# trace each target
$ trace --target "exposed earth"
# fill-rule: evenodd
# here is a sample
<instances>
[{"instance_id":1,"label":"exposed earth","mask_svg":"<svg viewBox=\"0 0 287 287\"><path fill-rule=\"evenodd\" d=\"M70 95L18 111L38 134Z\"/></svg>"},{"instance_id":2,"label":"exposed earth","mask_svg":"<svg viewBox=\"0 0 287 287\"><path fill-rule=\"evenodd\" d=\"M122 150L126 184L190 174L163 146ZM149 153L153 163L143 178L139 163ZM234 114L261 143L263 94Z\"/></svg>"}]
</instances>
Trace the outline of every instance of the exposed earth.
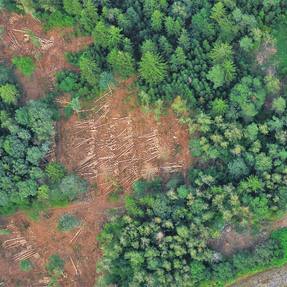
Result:
<instances>
[{"instance_id":1,"label":"exposed earth","mask_svg":"<svg viewBox=\"0 0 287 287\"><path fill-rule=\"evenodd\" d=\"M66 69L75 69L65 60L65 52L77 52L93 42L90 37L75 37L71 29L56 29L45 32L40 22L29 15L20 15L13 13L0 12L0 26L4 27L4 34L0 42L0 60L4 59L10 62L13 56L25 55L33 57L37 63L36 69L32 76L28 79L16 70L16 74L22 86L26 96L30 99L35 99L42 96L53 87L56 73L61 70Z\"/></svg>"},{"instance_id":2,"label":"exposed earth","mask_svg":"<svg viewBox=\"0 0 287 287\"><path fill-rule=\"evenodd\" d=\"M140 178L150 179L158 175L168 178L171 173L180 171L185 174L192 161L188 148L188 129L179 123L172 111L168 111L158 120L150 113L144 113L139 107L136 100L136 92L132 78L110 89L99 98L84 104L81 111L67 120L62 119L57 125L57 136L51 159L60 161L71 171L77 172L89 181L91 185L90 191L87 197L66 207L51 209L42 213L37 222L21 212L0 220L0 229L7 228L12 233L0 236L0 286L31 286L48 286L49 279L45 266L50 255L57 253L65 260L65 271L60 281L60 286L75 287L91 287L95 285L96 271L96 263L101 255L96 237L113 209L119 211L123 208L122 196L124 192L129 192L134 181ZM2 13L0 17L0 25L5 26L5 33L0 45L0 60L10 61L14 55L26 55L33 56L37 64L36 69L31 78L26 78L16 72L23 89L25 100L36 99L42 96L53 87L56 73L63 69L77 69L66 62L65 52L69 51L74 52L83 49L92 42L91 37L75 37L71 29L44 31L40 22L31 17L14 14ZM218 240L210 243L215 249L228 255L240 249L251 247L266 235L254 236L249 233L240 234L227 227ZM234 286L287 286L286 267L279 270L273 270L257 275ZM68 212L74 214L82 220L82 226L70 232L60 232L57 227L59 217ZM34 267L29 273L21 272L19 268L19 259L30 258ZM287 225L286 218L267 228L266 234L272 230ZM110 200L110 194L120 190L120 198L116 203ZM31 31L38 39L41 46L35 46L30 39ZM58 102L64 105L68 95L64 95Z\"/></svg>"},{"instance_id":3,"label":"exposed earth","mask_svg":"<svg viewBox=\"0 0 287 287\"><path fill-rule=\"evenodd\" d=\"M56 144L50 158L62 162L71 171L77 172L91 183L90 192L86 198L67 207L51 209L42 213L36 222L21 212L0 221L0 229L7 228L11 234L0 235L0 285L3 281L6 286L48 286L49 277L45 267L50 255L57 253L65 260L65 271L60 280L60 286L94 286L96 274L96 263L101 254L97 244L96 237L112 209L122 210L122 194L129 191L134 181L142 177L150 179L159 174L168 177L170 173L181 171L185 173L191 162L188 146L188 129L180 125L174 114L169 111L157 121L151 113L142 112L136 102L136 92L131 79L121 83L97 99L85 104L81 111L67 120L61 120L57 125ZM42 96L53 87L56 72L67 68L76 69L66 62L64 54L67 51L78 51L92 42L88 37L76 38L75 36L66 38L72 32L68 30L52 30L45 34L39 22L31 17L7 13L1 15L0 22L6 29L1 47L1 59L10 62L14 55L29 55L37 59L35 72L31 78L24 77L17 72L26 100L36 99ZM67 212L74 214L82 220L82 225L75 230L68 232L60 232L57 227L59 217ZM32 272L20 272L19 261L28 257L34 265ZM29 30L40 39L41 47L35 47L26 35ZM109 201L109 193L120 190L120 199L116 202Z\"/></svg>"}]
</instances>

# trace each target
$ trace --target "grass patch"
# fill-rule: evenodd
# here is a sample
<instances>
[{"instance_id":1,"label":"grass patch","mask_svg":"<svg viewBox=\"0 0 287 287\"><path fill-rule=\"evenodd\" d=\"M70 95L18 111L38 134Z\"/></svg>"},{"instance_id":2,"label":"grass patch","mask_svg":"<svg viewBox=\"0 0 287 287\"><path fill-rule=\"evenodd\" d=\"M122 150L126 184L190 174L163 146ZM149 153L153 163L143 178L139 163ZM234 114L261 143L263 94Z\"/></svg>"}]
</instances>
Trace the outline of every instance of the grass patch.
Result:
<instances>
[{"instance_id":1,"label":"grass patch","mask_svg":"<svg viewBox=\"0 0 287 287\"><path fill-rule=\"evenodd\" d=\"M53 254L53 255L49 257L48 262L46 266L46 268L50 276L50 281L48 286L61 286L58 284L58 280L63 273L64 269L65 261L57 254Z\"/></svg>"},{"instance_id":2,"label":"grass patch","mask_svg":"<svg viewBox=\"0 0 287 287\"><path fill-rule=\"evenodd\" d=\"M116 182L112 185L114 185L114 190L111 192L110 192L108 196L108 200L111 202L115 202L119 201L120 197L124 194L124 190L122 186L118 183Z\"/></svg>"},{"instance_id":3,"label":"grass patch","mask_svg":"<svg viewBox=\"0 0 287 287\"><path fill-rule=\"evenodd\" d=\"M49 257L48 262L46 266L47 271L51 274L55 273L59 273L63 272L64 268L64 264L65 264L64 260L57 254L54 254Z\"/></svg>"},{"instance_id":4,"label":"grass patch","mask_svg":"<svg viewBox=\"0 0 287 287\"><path fill-rule=\"evenodd\" d=\"M34 72L35 68L35 64L32 58L27 56L17 56L12 59L12 62L21 73L25 76L30 77Z\"/></svg>"},{"instance_id":5,"label":"grass patch","mask_svg":"<svg viewBox=\"0 0 287 287\"><path fill-rule=\"evenodd\" d=\"M7 235L11 234L11 231L7 229L0 229L0 235Z\"/></svg>"}]
</instances>

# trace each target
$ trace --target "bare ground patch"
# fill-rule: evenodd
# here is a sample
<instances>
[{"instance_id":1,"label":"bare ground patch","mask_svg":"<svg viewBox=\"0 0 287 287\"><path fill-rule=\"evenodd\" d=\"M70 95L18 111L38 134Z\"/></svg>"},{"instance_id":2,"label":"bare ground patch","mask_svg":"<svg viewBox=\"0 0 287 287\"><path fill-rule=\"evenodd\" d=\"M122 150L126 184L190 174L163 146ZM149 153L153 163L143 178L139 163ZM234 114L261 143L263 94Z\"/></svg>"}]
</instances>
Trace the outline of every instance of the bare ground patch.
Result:
<instances>
[{"instance_id":1,"label":"bare ground patch","mask_svg":"<svg viewBox=\"0 0 287 287\"><path fill-rule=\"evenodd\" d=\"M67 63L65 56L65 52L77 52L93 42L90 37L76 37L72 36L72 29L56 29L46 32L43 30L42 25L38 20L28 15L20 15L13 13L2 12L0 15L0 23L4 28L4 34L0 46L0 59L10 60L15 56L30 56L34 58L36 63L36 69L33 75L29 78L24 77L17 71L17 75L25 93L26 99L36 99L41 97L46 92L52 88L55 80L55 73L66 68L73 69L71 65Z\"/></svg>"},{"instance_id":2,"label":"bare ground patch","mask_svg":"<svg viewBox=\"0 0 287 287\"><path fill-rule=\"evenodd\" d=\"M67 121L60 121L57 148L57 158L71 170L75 171L97 186L98 195L106 195L114 190L117 185L129 190L133 182L142 177L150 179L157 175L165 175L180 171L184 173L191 163L188 147L188 132L186 128L181 126L173 113L169 111L167 115L162 116L157 122L152 114L142 112L135 102L135 90L131 89L131 81L126 81L115 89L108 92L100 98L90 103L90 107L75 115ZM86 119L79 119L84 115Z\"/></svg>"}]
</instances>

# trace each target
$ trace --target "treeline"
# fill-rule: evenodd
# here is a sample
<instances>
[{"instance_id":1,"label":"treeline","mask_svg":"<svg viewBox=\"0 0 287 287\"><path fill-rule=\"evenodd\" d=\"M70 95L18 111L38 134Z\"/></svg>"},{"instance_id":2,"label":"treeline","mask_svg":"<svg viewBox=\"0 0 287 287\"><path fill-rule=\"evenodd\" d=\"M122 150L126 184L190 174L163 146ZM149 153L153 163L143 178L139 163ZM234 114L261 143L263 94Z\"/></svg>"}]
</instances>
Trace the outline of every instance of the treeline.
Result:
<instances>
[{"instance_id":1,"label":"treeline","mask_svg":"<svg viewBox=\"0 0 287 287\"><path fill-rule=\"evenodd\" d=\"M55 21L53 27L62 27L62 22L68 17L70 25L74 25L77 32L92 35L95 43L86 54L85 61L90 62L90 72L82 74L94 75L93 84L97 86L101 73L113 73L122 77L127 77L135 73L139 74L139 83L144 92L140 94L144 104L171 102L176 96L180 96L186 103L189 108L207 106L212 98L219 97L226 97L238 79L253 73L253 67L249 64L257 50L265 40L270 39L270 26L275 23L277 17L285 12L286 2L281 0L277 1L252 1L248 0L240 1L221 1L215 4L211 1L169 1L165 0L157 1L153 0L137 1L111 1L107 0L95 2L90 0L56 1L16 1L17 7L40 18L50 28L49 21Z\"/></svg>"},{"instance_id":2,"label":"treeline","mask_svg":"<svg viewBox=\"0 0 287 287\"><path fill-rule=\"evenodd\" d=\"M210 248L208 244L209 240L219 235L221 223L220 219L225 212L216 202L220 194L215 187L212 192L202 191L195 187L182 186L182 179L173 177L167 184L163 184L159 179L152 182L139 181L134 186L134 194L126 198L125 206L126 210L125 216L115 217L106 224L99 238L104 254L98 270L104 274L95 286L109 286L113 284L121 286L222 286L242 275L272 267L282 265L287 262L287 230L283 229L273 233L269 239L248 250L241 251L230 257L226 257ZM230 193L230 198L234 197Z\"/></svg>"},{"instance_id":3,"label":"treeline","mask_svg":"<svg viewBox=\"0 0 287 287\"><path fill-rule=\"evenodd\" d=\"M181 121L189 126L191 135L190 150L197 161L189 171L189 186L176 183L162 190L161 184L136 185L135 190L142 189L144 193L127 199L127 213L104 228L103 236L104 268L103 285L116 284L123 286L199 286L201 277L215 281L218 287L240 272L239 266L235 267L231 261L222 257L217 258L207 244L207 239L216 237L227 223L241 229L247 226L257 226L285 212L287 204L286 149L287 134L286 101L286 44L287 38L286 1L244 0L200 1L134 0L116 1L66 0L60 1L19 1L17 8L36 15L46 23L46 28L73 25L76 33L92 35L94 42L86 51L68 56L69 61L80 68L81 74L65 72L58 75L58 89L72 93L76 109L78 97L91 97L101 92L115 79L136 76L140 91L138 95L140 104L148 108L154 107L160 112L165 105L171 105ZM272 240L262 247L258 246L258 259L250 259L253 264L260 261L266 265L270 264L270 258L279 258L280 249Z\"/></svg>"},{"instance_id":4,"label":"treeline","mask_svg":"<svg viewBox=\"0 0 287 287\"><path fill-rule=\"evenodd\" d=\"M33 207L38 208L62 202L61 203L76 199L79 194L87 190L87 184L75 175L67 173L63 166L57 163L52 163L46 164L45 158L50 148L54 133L53 122L57 114L51 98L48 97L41 100L31 101L24 105L20 104L21 92L16 82L12 72L4 63L0 63L0 214L5 214L13 211L19 208Z\"/></svg>"}]
</instances>

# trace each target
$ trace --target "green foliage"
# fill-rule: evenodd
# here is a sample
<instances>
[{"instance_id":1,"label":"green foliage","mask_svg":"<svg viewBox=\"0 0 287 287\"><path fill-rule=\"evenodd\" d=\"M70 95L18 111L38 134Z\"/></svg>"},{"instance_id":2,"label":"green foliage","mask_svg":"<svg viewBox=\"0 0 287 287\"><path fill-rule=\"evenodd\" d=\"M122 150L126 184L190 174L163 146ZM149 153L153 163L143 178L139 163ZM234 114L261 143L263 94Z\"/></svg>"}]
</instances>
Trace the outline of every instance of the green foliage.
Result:
<instances>
[{"instance_id":1,"label":"green foliage","mask_svg":"<svg viewBox=\"0 0 287 287\"><path fill-rule=\"evenodd\" d=\"M45 178L43 171L41 169L42 160L48 152L51 137L53 134L53 127L52 122L53 112L44 101L32 101L19 108L16 105L19 92L13 82L10 71L2 73L2 79L0 103L0 176L0 205L1 213L6 213L11 211L17 207L24 207L30 204L32 200L37 198L37 189L40 184ZM0 65L3 72L6 68Z\"/></svg>"},{"instance_id":2,"label":"green foliage","mask_svg":"<svg viewBox=\"0 0 287 287\"><path fill-rule=\"evenodd\" d=\"M4 103L9 104L13 104L15 105L17 101L18 96L19 96L16 86L8 83L7 84L0 86L0 97Z\"/></svg>"},{"instance_id":3,"label":"green foliage","mask_svg":"<svg viewBox=\"0 0 287 287\"><path fill-rule=\"evenodd\" d=\"M40 15L43 20L45 29L48 30L49 30L56 28L64 28L73 26L74 22L72 17L68 15L67 15L62 12L58 10L55 10L51 12L53 13L44 13L40 14Z\"/></svg>"},{"instance_id":4,"label":"green foliage","mask_svg":"<svg viewBox=\"0 0 287 287\"><path fill-rule=\"evenodd\" d=\"M52 275L55 274L59 275L63 273L65 263L63 259L57 254L54 254L49 257L48 262L46 266L47 271Z\"/></svg>"},{"instance_id":5,"label":"green foliage","mask_svg":"<svg viewBox=\"0 0 287 287\"><path fill-rule=\"evenodd\" d=\"M286 263L287 259L287 228L282 228L278 230L273 232L271 236L271 238L272 238L279 241L283 252L283 260L286 262L280 262L281 263ZM279 262L275 262L278 264Z\"/></svg>"},{"instance_id":6,"label":"green foliage","mask_svg":"<svg viewBox=\"0 0 287 287\"><path fill-rule=\"evenodd\" d=\"M77 78L71 73L72 74L67 74L63 72L60 72L57 76L58 86L59 90L63 92L70 92L76 89L77 87Z\"/></svg>"},{"instance_id":7,"label":"green foliage","mask_svg":"<svg viewBox=\"0 0 287 287\"><path fill-rule=\"evenodd\" d=\"M106 72L104 72L100 74L99 85L101 91L103 91L107 90L108 87L114 84L114 78L112 74L113 73Z\"/></svg>"},{"instance_id":8,"label":"green foliage","mask_svg":"<svg viewBox=\"0 0 287 287\"><path fill-rule=\"evenodd\" d=\"M53 132L52 118L53 114L51 110L47 106L44 102L38 101L31 101L25 106L18 109L15 116L16 122L24 127L29 127L35 135L36 140L40 142L49 141Z\"/></svg>"},{"instance_id":9,"label":"green foliage","mask_svg":"<svg viewBox=\"0 0 287 287\"><path fill-rule=\"evenodd\" d=\"M123 78L126 78L130 76L134 73L134 61L131 55L127 52L117 50L113 49L109 54L107 59L109 64L110 64L114 73L119 75Z\"/></svg>"},{"instance_id":10,"label":"green foliage","mask_svg":"<svg viewBox=\"0 0 287 287\"><path fill-rule=\"evenodd\" d=\"M287 56L285 52L286 48L285 50L287 39L287 34L286 30L287 24L287 19L285 15L285 18L280 21L274 32L274 34L276 38L276 42L277 52L275 57L279 63L280 72L281 71L284 75L287 71Z\"/></svg>"},{"instance_id":11,"label":"green foliage","mask_svg":"<svg viewBox=\"0 0 287 287\"><path fill-rule=\"evenodd\" d=\"M286 100L282 97L277 97L279 98L275 98L272 103L272 108L276 113L281 114L285 111L286 107Z\"/></svg>"},{"instance_id":12,"label":"green foliage","mask_svg":"<svg viewBox=\"0 0 287 287\"><path fill-rule=\"evenodd\" d=\"M157 54L154 54L150 52L146 52L143 56L140 63L140 74L141 76L147 83L152 84L156 84L162 82L165 77L167 73L167 67L166 65Z\"/></svg>"},{"instance_id":13,"label":"green foliage","mask_svg":"<svg viewBox=\"0 0 287 287\"><path fill-rule=\"evenodd\" d=\"M228 106L225 100L218 98L214 100L211 105L211 110L214 115L224 115L228 108Z\"/></svg>"},{"instance_id":14,"label":"green foliage","mask_svg":"<svg viewBox=\"0 0 287 287\"><path fill-rule=\"evenodd\" d=\"M79 65L81 72L81 77L85 79L90 85L96 85L98 84L98 80L99 68L95 61L94 61L87 55L83 54L80 58L79 61ZM70 92L73 88L71 86Z\"/></svg>"},{"instance_id":15,"label":"green foliage","mask_svg":"<svg viewBox=\"0 0 287 287\"><path fill-rule=\"evenodd\" d=\"M79 97L76 97L72 99L69 104L73 111L79 112L81 109L81 105L79 99Z\"/></svg>"},{"instance_id":16,"label":"green foliage","mask_svg":"<svg viewBox=\"0 0 287 287\"><path fill-rule=\"evenodd\" d=\"M61 181L54 186L53 187L49 195L52 202L67 201L72 201L76 199L87 191L88 187L87 182L76 175L73 174L69 174L61 179Z\"/></svg>"},{"instance_id":17,"label":"green foliage","mask_svg":"<svg viewBox=\"0 0 287 287\"><path fill-rule=\"evenodd\" d=\"M222 86L224 83L224 72L221 66L219 65L215 65L209 72L207 76L207 80L208 79L213 82L214 86L215 89Z\"/></svg>"},{"instance_id":18,"label":"green foliage","mask_svg":"<svg viewBox=\"0 0 287 287\"><path fill-rule=\"evenodd\" d=\"M187 104L180 96L177 96L173 102L171 106L175 113L179 115L183 115L188 113Z\"/></svg>"},{"instance_id":19,"label":"green foliage","mask_svg":"<svg viewBox=\"0 0 287 287\"><path fill-rule=\"evenodd\" d=\"M24 260L21 260L19 264L21 271L26 272L28 272L32 270L33 268L32 262L28 259Z\"/></svg>"},{"instance_id":20,"label":"green foliage","mask_svg":"<svg viewBox=\"0 0 287 287\"><path fill-rule=\"evenodd\" d=\"M25 12L25 13L30 14L32 15L35 11L34 9L32 0L18 0L20 1L16 1L18 2L17 7Z\"/></svg>"},{"instance_id":21,"label":"green foliage","mask_svg":"<svg viewBox=\"0 0 287 287\"><path fill-rule=\"evenodd\" d=\"M66 12L71 15L79 15L81 13L82 7L81 2L78 0L63 0L63 5Z\"/></svg>"},{"instance_id":22,"label":"green foliage","mask_svg":"<svg viewBox=\"0 0 287 287\"><path fill-rule=\"evenodd\" d=\"M12 232L8 229L0 229L0 235L10 235L11 233Z\"/></svg>"},{"instance_id":23,"label":"green foliage","mask_svg":"<svg viewBox=\"0 0 287 287\"><path fill-rule=\"evenodd\" d=\"M162 29L163 23L163 17L162 13L158 10L155 10L152 15L151 18L151 25L153 30L156 31L160 31Z\"/></svg>"},{"instance_id":24,"label":"green foliage","mask_svg":"<svg viewBox=\"0 0 287 287\"><path fill-rule=\"evenodd\" d=\"M214 64L221 64L225 62L227 60L231 60L233 56L233 51L231 46L227 43L216 43L210 53L210 57L212 60ZM221 3L216 3L219 4Z\"/></svg>"},{"instance_id":25,"label":"green foliage","mask_svg":"<svg viewBox=\"0 0 287 287\"><path fill-rule=\"evenodd\" d=\"M55 162L50 162L46 167L45 171L49 179L52 183L58 183L63 179L66 174L66 171L63 165L59 163Z\"/></svg>"},{"instance_id":26,"label":"green foliage","mask_svg":"<svg viewBox=\"0 0 287 287\"><path fill-rule=\"evenodd\" d=\"M244 77L232 90L230 96L231 103L235 106L240 108L240 112L242 116L246 119L251 119L257 114L258 114L265 101L266 93L262 86L261 80L255 78L249 77Z\"/></svg>"},{"instance_id":27,"label":"green foliage","mask_svg":"<svg viewBox=\"0 0 287 287\"><path fill-rule=\"evenodd\" d=\"M254 46L254 44L251 38L247 36L243 37L240 41L240 48L246 52L249 52L253 50Z\"/></svg>"},{"instance_id":28,"label":"green foliage","mask_svg":"<svg viewBox=\"0 0 287 287\"><path fill-rule=\"evenodd\" d=\"M35 64L32 58L27 56L17 56L12 59L12 63L17 67L24 76L31 77L34 72L35 68Z\"/></svg>"},{"instance_id":29,"label":"green foliage","mask_svg":"<svg viewBox=\"0 0 287 287\"><path fill-rule=\"evenodd\" d=\"M79 108L78 99L95 97L113 82L113 75L125 78L135 74L138 83L140 104L160 117L166 105L170 105L183 123L187 123L191 134L190 147L193 156L198 157L189 173L187 186L171 182L167 185L146 183L142 181L134 185L135 195L126 198L126 212L106 225L100 238L102 243L104 256L100 271L104 271L101 285L138 286L220 286L242 274L266 268L277 262L282 262L282 250L277 239L270 239L251 250L241 252L227 258L211 249L207 241L219 236L224 226L232 224L243 230L248 225L260 227L262 223L285 211L287 207L286 184L287 145L286 134L287 127L286 104L286 64L286 1L168 1L164 0L126 1L75 1L41 3L34 0L33 7L38 15L48 23L57 12L59 22L69 18L78 33L91 34L95 43L83 51L70 56L73 64L80 68L80 73L64 72L59 74L57 86L59 91L71 93L75 110ZM18 112L16 124L10 120L10 107L0 113L1 124L10 134L0 144L0 150L13 159L9 169L17 169L23 180L15 186L21 189L21 197L13 197L13 201L28 201L37 196L43 201L64 202L77 198L79 189L84 189L73 176L65 176L45 188L47 177L41 178L38 169L30 175L42 184L34 185L26 175L30 170L22 168L24 160L32 165L39 163L41 150L28 148L24 141L35 142L34 131L24 125L24 130L18 131L17 126L25 122L26 114ZM3 181L0 167L0 183L11 191L16 188L8 180ZM10 200L6 192L0 199L1 204ZM64 110L71 114L74 109L70 106ZM23 160L16 163L12 162L17 156Z\"/></svg>"},{"instance_id":30,"label":"green foliage","mask_svg":"<svg viewBox=\"0 0 287 287\"><path fill-rule=\"evenodd\" d=\"M169 187L168 192L164 193L158 188L154 194L145 182L136 182L134 195L126 198L126 213L112 220L104 226L103 230L99 237L99 240L104 252L102 262L98 265L99 271L104 273L100 280L101 286L108 286L114 284L143 286L147 284L154 286L183 286L182 277L190 282L190 286L221 286L234 279L240 274L247 273L255 269L272 267L286 257L282 252L286 246L286 232L274 234L264 242L259 244L252 250L241 251L228 258L218 254L215 262L216 254L207 247L207 241L214 236L214 224L219 213L224 217L225 212L221 202L230 196L230 202L234 207L234 212L238 205L233 203L235 199L230 186L225 190L219 187L213 187L199 195L196 191L196 186L204 187L204 183L191 184L194 187L181 186L174 188ZM257 216L265 216L264 199L260 198L252 204ZM202 179L206 183L207 179ZM250 183L254 180L250 178Z\"/></svg>"},{"instance_id":31,"label":"green foliage","mask_svg":"<svg viewBox=\"0 0 287 287\"><path fill-rule=\"evenodd\" d=\"M67 214L62 215L59 219L58 225L58 229L61 231L69 231L74 229L80 226L81 222L77 217L71 214L65 213Z\"/></svg>"},{"instance_id":32,"label":"green foliage","mask_svg":"<svg viewBox=\"0 0 287 287\"><path fill-rule=\"evenodd\" d=\"M99 21L96 25L93 32L93 38L96 45L103 48L108 48L110 49L117 48L119 44L120 44L122 40L121 29L117 27L113 26L107 26L104 22L100 21Z\"/></svg>"},{"instance_id":33,"label":"green foliage","mask_svg":"<svg viewBox=\"0 0 287 287\"><path fill-rule=\"evenodd\" d=\"M280 83L279 79L271 75L267 75L264 80L265 80L266 88L268 92L269 93L274 94L278 94L280 90Z\"/></svg>"},{"instance_id":34,"label":"green foliage","mask_svg":"<svg viewBox=\"0 0 287 287\"><path fill-rule=\"evenodd\" d=\"M10 72L5 66L0 65L0 71L4 71L0 78L1 83L0 112L0 210L1 214L9 213L14 211L18 208L24 209L33 219L37 219L41 211L53 204L66 202L75 199L87 190L87 183L75 175L67 175L63 166L58 163L49 163L46 168L43 160L50 149L50 142L54 133L53 120L54 112L48 104L50 100L31 101L20 107L16 107L19 92L14 82ZM15 99L6 92L7 88L11 89L16 98Z\"/></svg>"}]
</instances>

